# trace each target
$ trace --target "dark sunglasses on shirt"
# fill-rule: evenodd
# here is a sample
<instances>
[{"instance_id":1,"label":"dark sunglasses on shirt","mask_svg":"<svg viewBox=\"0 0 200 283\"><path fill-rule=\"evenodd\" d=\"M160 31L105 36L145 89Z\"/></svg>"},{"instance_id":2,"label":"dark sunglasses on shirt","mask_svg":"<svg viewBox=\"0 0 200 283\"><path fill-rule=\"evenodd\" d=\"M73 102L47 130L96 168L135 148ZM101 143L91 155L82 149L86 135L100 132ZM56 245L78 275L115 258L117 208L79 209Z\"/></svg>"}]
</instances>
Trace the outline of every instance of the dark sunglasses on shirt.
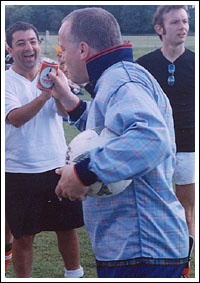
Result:
<instances>
[{"instance_id":1,"label":"dark sunglasses on shirt","mask_svg":"<svg viewBox=\"0 0 200 283\"><path fill-rule=\"evenodd\" d=\"M168 67L168 71L170 75L168 78L168 85L173 86L175 82L174 71L175 73L175 66L172 62L172 64L169 64Z\"/></svg>"}]
</instances>

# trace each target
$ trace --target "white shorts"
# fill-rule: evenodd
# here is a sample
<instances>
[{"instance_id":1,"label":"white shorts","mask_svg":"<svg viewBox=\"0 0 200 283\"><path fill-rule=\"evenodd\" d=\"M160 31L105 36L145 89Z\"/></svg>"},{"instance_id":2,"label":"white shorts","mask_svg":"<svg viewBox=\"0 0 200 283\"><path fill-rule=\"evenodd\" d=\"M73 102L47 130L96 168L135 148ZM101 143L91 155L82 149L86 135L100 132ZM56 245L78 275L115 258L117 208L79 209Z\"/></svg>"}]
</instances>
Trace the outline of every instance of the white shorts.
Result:
<instances>
[{"instance_id":1,"label":"white shorts","mask_svg":"<svg viewBox=\"0 0 200 283\"><path fill-rule=\"evenodd\" d=\"M176 164L174 173L173 178L175 184L179 185L183 185L195 183L195 152L178 152L176 155Z\"/></svg>"}]
</instances>

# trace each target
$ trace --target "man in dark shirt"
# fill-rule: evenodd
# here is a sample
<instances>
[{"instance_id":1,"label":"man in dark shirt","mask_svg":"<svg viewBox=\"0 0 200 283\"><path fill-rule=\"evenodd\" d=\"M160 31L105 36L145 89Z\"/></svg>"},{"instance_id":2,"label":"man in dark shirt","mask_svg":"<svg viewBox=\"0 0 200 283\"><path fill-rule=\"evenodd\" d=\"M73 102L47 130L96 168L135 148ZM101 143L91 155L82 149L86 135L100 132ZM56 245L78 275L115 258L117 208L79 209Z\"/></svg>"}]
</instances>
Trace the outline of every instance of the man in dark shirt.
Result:
<instances>
[{"instance_id":1,"label":"man in dark shirt","mask_svg":"<svg viewBox=\"0 0 200 283\"><path fill-rule=\"evenodd\" d=\"M195 53L185 47L184 45L189 29L188 14L188 10L187 6L169 5L159 6L154 16L153 21L154 28L163 43L161 48L143 56L136 61L149 71L157 80L168 97L172 106L176 138L177 154L176 166L173 178L176 186L176 195L185 209L186 217L190 236L194 237L195 233L195 224L194 220L195 204L195 172L194 168L195 164Z\"/></svg>"}]
</instances>

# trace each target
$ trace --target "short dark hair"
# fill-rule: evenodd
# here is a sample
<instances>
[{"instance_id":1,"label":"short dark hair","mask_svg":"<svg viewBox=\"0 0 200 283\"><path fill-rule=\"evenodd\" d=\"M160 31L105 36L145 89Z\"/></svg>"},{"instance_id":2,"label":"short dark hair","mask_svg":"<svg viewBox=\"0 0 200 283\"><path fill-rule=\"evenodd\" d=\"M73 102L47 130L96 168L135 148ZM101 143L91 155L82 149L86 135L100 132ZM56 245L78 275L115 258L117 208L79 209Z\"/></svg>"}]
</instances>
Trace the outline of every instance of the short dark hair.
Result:
<instances>
[{"instance_id":1,"label":"short dark hair","mask_svg":"<svg viewBox=\"0 0 200 283\"><path fill-rule=\"evenodd\" d=\"M171 11L172 10L179 9L183 9L187 12L188 16L189 19L188 6L186 5L162 5L158 7L153 17L153 26L158 25L160 25L163 29L164 27L164 20L163 15ZM162 41L162 36L159 35L159 36Z\"/></svg>"},{"instance_id":2,"label":"short dark hair","mask_svg":"<svg viewBox=\"0 0 200 283\"><path fill-rule=\"evenodd\" d=\"M17 32L15 31L19 31L23 30L24 31L32 29L35 33L38 40L39 42L39 34L36 27L31 24L26 22L18 21L8 28L7 27L6 34L6 41L8 45L8 46L12 48L13 33Z\"/></svg>"},{"instance_id":3,"label":"short dark hair","mask_svg":"<svg viewBox=\"0 0 200 283\"><path fill-rule=\"evenodd\" d=\"M76 45L83 41L87 43L97 51L101 51L111 47L117 45L121 44L121 34L119 25L117 21L113 15L107 11L101 8L94 7L90 8L85 8L74 10L63 19L62 24L66 21L70 21L70 30L68 34L72 43Z\"/></svg>"}]
</instances>

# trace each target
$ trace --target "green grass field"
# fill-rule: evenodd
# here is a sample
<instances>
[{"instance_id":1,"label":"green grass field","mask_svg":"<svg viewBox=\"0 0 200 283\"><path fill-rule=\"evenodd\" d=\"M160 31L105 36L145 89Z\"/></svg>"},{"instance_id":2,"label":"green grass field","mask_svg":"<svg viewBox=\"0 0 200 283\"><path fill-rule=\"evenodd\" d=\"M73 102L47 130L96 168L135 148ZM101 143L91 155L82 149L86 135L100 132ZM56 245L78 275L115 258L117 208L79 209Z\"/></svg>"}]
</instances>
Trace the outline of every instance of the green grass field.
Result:
<instances>
[{"instance_id":1,"label":"green grass field","mask_svg":"<svg viewBox=\"0 0 200 283\"><path fill-rule=\"evenodd\" d=\"M34 251L32 270L32 278L64 278L64 267L62 259L58 251L57 246L56 234L53 232L42 232L35 237L34 246L33 245ZM81 253L81 265L83 266L85 274L83 278L97 278L95 263L95 259L92 251L89 238L87 233L85 227L77 229L80 241ZM157 36L153 36L146 39L148 37L126 37L123 39L127 39L134 43L134 59L136 59L144 54L150 52L149 46L160 46L160 43ZM50 36L48 46L48 53L43 55L56 60L56 52L57 36ZM65 121L64 123L64 127L67 143L79 132L74 127L70 127ZM190 274L192 278L195 278L195 252L193 252L192 257L191 268L191 272ZM11 259L11 262L8 267L7 278L14 278L15 276ZM194 36L191 39L192 44L190 45L194 47ZM89 99L88 94L85 94L83 98ZM44 50L44 42L41 43L42 50ZM139 47L143 46L143 48Z\"/></svg>"},{"instance_id":2,"label":"green grass field","mask_svg":"<svg viewBox=\"0 0 200 283\"><path fill-rule=\"evenodd\" d=\"M156 35L150 35L146 36L124 36L122 37L123 41L126 40L131 41L129 42L133 45L134 59L135 60L141 56L147 53L152 51L157 48L161 47L161 42L158 36ZM58 44L58 36L56 35L50 35L47 42L45 48L45 41L43 40L41 44L41 49L44 57L48 57L54 59L56 59L56 44ZM195 41L195 37L193 36L188 36L186 40L186 46L194 51ZM42 34L39 38L45 38ZM46 51L47 53L44 52Z\"/></svg>"},{"instance_id":3,"label":"green grass field","mask_svg":"<svg viewBox=\"0 0 200 283\"><path fill-rule=\"evenodd\" d=\"M35 239L33 248L34 252L33 262L32 267L32 278L64 278L64 267L62 259L58 251L57 246L57 240L55 232L42 232L36 236ZM84 278L97 278L95 263L95 259L93 254L88 236L85 227L80 227L82 228L77 229L80 241L81 252L80 253L81 260L81 264L84 269ZM192 255L191 268L190 277L195 279L195 250ZM15 278L15 275L12 264L12 259L9 265L7 274L7 278Z\"/></svg>"}]
</instances>

